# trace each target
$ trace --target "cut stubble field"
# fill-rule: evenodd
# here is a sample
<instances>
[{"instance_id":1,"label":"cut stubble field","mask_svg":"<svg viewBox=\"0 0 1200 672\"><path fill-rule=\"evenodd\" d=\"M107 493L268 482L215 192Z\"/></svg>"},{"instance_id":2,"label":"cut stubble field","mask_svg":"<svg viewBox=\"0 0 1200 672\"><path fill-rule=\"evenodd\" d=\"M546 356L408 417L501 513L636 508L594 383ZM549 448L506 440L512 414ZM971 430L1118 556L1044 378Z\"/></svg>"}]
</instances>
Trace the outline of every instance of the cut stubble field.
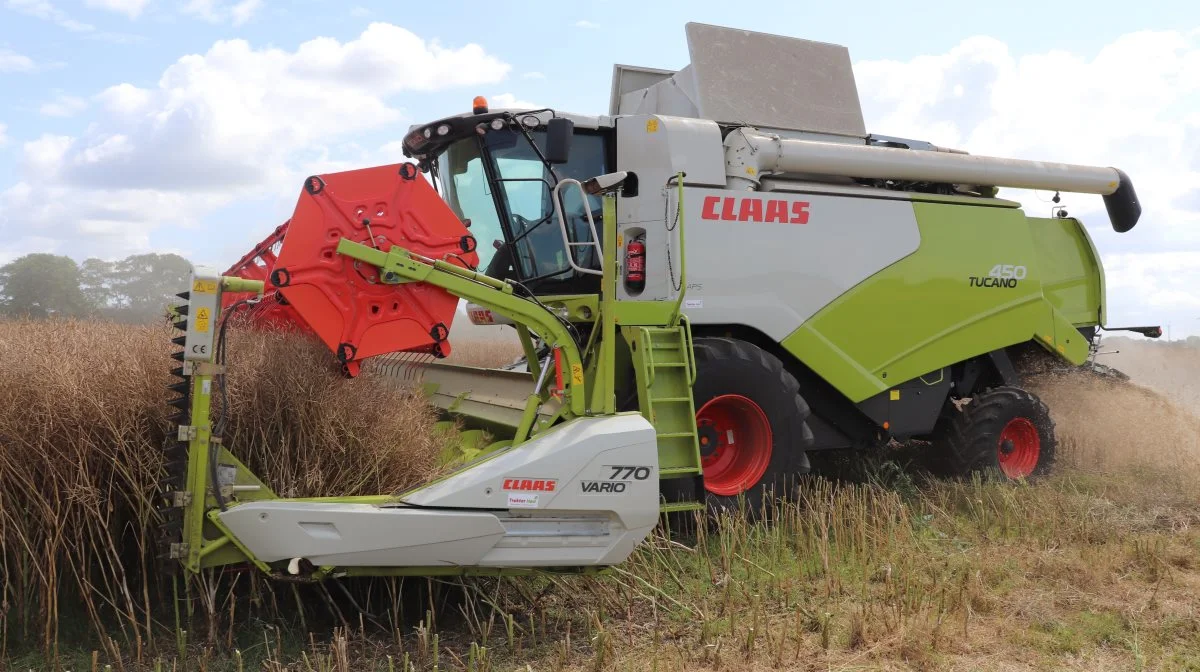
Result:
<instances>
[{"instance_id":1,"label":"cut stubble field","mask_svg":"<svg viewBox=\"0 0 1200 672\"><path fill-rule=\"evenodd\" d=\"M1159 377L1130 365L1136 385L1070 375L1033 381L1059 424L1060 464L1054 475L1031 485L936 480L907 465L907 450L868 455L854 479L803 478L796 501L777 506L770 525L729 517L712 526L656 533L625 564L596 577L550 575L436 581L383 579L315 589L275 585L251 574L202 576L189 582L172 581L154 559L151 498L166 413L167 330L97 324L0 322L0 598L1 669L392 670L413 669L578 670L1045 670L1200 669L1200 434L1195 377ZM269 481L290 495L390 492L427 477L443 438L433 433L433 416L416 397L363 380L341 380L319 347L280 335L238 335L231 342L229 444ZM1121 349L1171 371L1200 366L1200 349L1134 343ZM517 354L508 347L459 342L453 361L478 365L506 364Z\"/></svg>"}]
</instances>

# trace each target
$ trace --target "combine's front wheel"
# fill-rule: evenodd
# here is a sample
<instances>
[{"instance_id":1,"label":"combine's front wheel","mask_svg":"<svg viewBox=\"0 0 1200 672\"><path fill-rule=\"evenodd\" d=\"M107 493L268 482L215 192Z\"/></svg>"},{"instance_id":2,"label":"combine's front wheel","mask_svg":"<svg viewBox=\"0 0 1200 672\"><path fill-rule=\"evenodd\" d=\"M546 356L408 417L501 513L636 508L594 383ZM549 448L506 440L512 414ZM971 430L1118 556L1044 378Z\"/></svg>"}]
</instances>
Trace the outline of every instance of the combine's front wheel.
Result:
<instances>
[{"instance_id":1,"label":"combine's front wheel","mask_svg":"<svg viewBox=\"0 0 1200 672\"><path fill-rule=\"evenodd\" d=\"M738 510L740 496L744 496L746 511L753 516L760 512L768 493L782 496L798 475L806 474L810 468L804 451L813 443L813 435L807 423L810 409L799 393L799 384L776 357L752 344L728 338L697 338L694 343L697 377L693 390L704 479L709 509L714 512Z\"/></svg>"},{"instance_id":2,"label":"combine's front wheel","mask_svg":"<svg viewBox=\"0 0 1200 672\"><path fill-rule=\"evenodd\" d=\"M934 442L938 460L957 475L998 473L1011 480L1041 476L1049 472L1056 457L1055 425L1045 404L1034 394L1016 387L1000 387L976 395L959 411L952 411L954 416L946 421L943 430Z\"/></svg>"}]
</instances>

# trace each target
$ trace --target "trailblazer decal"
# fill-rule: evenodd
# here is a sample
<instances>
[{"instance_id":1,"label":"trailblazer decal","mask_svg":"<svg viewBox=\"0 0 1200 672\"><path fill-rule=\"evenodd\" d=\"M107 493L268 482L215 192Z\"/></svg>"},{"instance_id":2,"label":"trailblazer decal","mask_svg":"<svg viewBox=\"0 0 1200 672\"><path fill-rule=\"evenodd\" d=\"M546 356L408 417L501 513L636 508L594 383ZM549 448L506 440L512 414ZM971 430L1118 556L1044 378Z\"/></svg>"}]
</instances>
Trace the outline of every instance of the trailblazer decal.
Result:
<instances>
[{"instance_id":1,"label":"trailblazer decal","mask_svg":"<svg viewBox=\"0 0 1200 672\"><path fill-rule=\"evenodd\" d=\"M538 503L539 495L535 494L517 494L509 493L507 496L507 504L508 508L538 508Z\"/></svg>"},{"instance_id":2,"label":"trailblazer decal","mask_svg":"<svg viewBox=\"0 0 1200 672\"><path fill-rule=\"evenodd\" d=\"M502 489L508 491L554 492L556 485L556 479L528 479L506 478L503 483Z\"/></svg>"},{"instance_id":3,"label":"trailblazer decal","mask_svg":"<svg viewBox=\"0 0 1200 672\"><path fill-rule=\"evenodd\" d=\"M770 199L759 197L706 196L703 201L701 218L706 220L743 221L772 223L805 224L809 222L809 214L810 201L790 201L783 199Z\"/></svg>"},{"instance_id":4,"label":"trailblazer decal","mask_svg":"<svg viewBox=\"0 0 1200 672\"><path fill-rule=\"evenodd\" d=\"M991 269L986 277L969 276L969 287L1014 288L1018 286L1019 281L1025 278L1028 270L1022 265L1003 265L997 264Z\"/></svg>"},{"instance_id":5,"label":"trailblazer decal","mask_svg":"<svg viewBox=\"0 0 1200 672\"><path fill-rule=\"evenodd\" d=\"M650 467L642 466L606 465L605 468L613 470L607 480L597 481L581 481L582 493L601 493L616 494L625 492L629 480L645 480L649 478L651 471Z\"/></svg>"}]
</instances>

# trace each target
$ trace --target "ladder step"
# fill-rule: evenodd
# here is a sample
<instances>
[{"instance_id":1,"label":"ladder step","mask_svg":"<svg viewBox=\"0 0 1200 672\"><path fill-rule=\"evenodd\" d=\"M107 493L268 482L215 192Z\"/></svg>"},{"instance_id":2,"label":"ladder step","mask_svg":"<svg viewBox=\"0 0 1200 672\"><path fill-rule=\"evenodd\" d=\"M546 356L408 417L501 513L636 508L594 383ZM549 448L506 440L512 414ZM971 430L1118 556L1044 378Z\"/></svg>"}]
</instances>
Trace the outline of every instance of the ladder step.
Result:
<instances>
[{"instance_id":1,"label":"ladder step","mask_svg":"<svg viewBox=\"0 0 1200 672\"><path fill-rule=\"evenodd\" d=\"M705 508L705 504L701 502L696 502L673 502L660 505L660 512L665 513L671 513L702 510Z\"/></svg>"},{"instance_id":2,"label":"ladder step","mask_svg":"<svg viewBox=\"0 0 1200 672\"><path fill-rule=\"evenodd\" d=\"M666 432L657 434L657 438L661 439L682 438L690 438L694 436L694 433L683 431L681 432Z\"/></svg>"},{"instance_id":3,"label":"ladder step","mask_svg":"<svg viewBox=\"0 0 1200 672\"><path fill-rule=\"evenodd\" d=\"M652 403L667 402L690 402L692 397L653 397L652 395L651 400Z\"/></svg>"},{"instance_id":4,"label":"ladder step","mask_svg":"<svg viewBox=\"0 0 1200 672\"><path fill-rule=\"evenodd\" d=\"M686 366L686 364L681 362L669 362L659 363L657 362L653 364L654 368L681 368Z\"/></svg>"},{"instance_id":5,"label":"ladder step","mask_svg":"<svg viewBox=\"0 0 1200 672\"><path fill-rule=\"evenodd\" d=\"M677 467L673 468L665 468L659 470L660 477L670 477L682 475L699 475L701 472L699 468L689 467Z\"/></svg>"}]
</instances>

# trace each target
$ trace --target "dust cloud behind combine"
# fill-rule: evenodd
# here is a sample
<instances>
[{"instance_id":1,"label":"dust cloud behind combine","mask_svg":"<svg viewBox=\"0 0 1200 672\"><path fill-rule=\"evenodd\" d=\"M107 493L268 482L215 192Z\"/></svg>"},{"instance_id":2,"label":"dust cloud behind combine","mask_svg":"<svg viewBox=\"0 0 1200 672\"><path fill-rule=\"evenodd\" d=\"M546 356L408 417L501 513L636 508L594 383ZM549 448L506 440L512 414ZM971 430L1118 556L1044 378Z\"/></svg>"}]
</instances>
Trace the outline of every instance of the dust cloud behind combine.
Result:
<instances>
[{"instance_id":1,"label":"dust cloud behind combine","mask_svg":"<svg viewBox=\"0 0 1200 672\"><path fill-rule=\"evenodd\" d=\"M1182 494L1200 492L1200 349L1177 343L1156 343L1126 339L1108 339L1097 361L1129 375L1130 381L1081 374L1043 375L1029 382L1049 406L1057 426L1062 460L1072 468L1085 472L1121 473L1128 470L1161 475L1162 485Z\"/></svg>"}]
</instances>

